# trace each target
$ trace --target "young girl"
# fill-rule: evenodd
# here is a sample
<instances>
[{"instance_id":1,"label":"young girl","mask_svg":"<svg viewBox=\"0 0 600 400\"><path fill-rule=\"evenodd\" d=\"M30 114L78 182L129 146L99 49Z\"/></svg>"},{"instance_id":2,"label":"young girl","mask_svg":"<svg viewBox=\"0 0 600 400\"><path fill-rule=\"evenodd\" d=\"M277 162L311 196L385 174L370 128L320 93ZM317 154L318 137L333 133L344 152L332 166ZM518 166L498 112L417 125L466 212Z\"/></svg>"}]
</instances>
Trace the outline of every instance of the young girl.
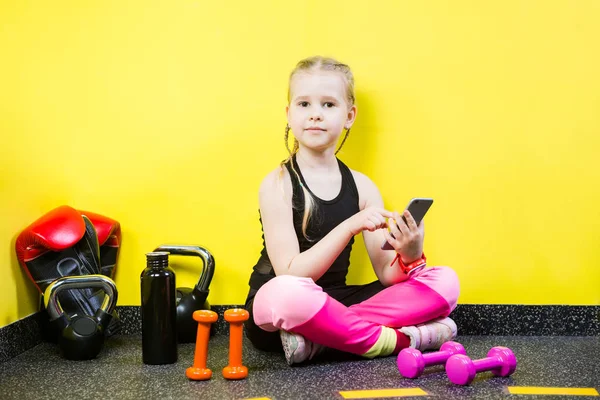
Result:
<instances>
[{"instance_id":1,"label":"young girl","mask_svg":"<svg viewBox=\"0 0 600 400\"><path fill-rule=\"evenodd\" d=\"M263 180L259 193L260 214L263 231L264 247L250 278L246 308L251 315L246 324L247 335L254 346L262 350L279 351L283 348L288 364L299 363L311 358L326 346L370 358L398 353L402 348L435 349L456 336L457 326L448 316L456 306L459 284L455 272L447 267L426 267L423 251L424 228L423 221L418 227L408 211L404 211L405 222L398 213L384 209L382 197L374 183L366 176L350 169L336 157L338 138L345 132L340 148L347 138L357 115L354 93L354 78L348 66L330 58L312 57L299 62L290 75L286 126L284 140L290 156ZM378 280L367 285L349 285L345 283L354 236L362 232L368 254ZM386 239L396 251L381 250L381 245ZM287 144L290 130L295 138L292 151Z\"/></svg>"}]
</instances>

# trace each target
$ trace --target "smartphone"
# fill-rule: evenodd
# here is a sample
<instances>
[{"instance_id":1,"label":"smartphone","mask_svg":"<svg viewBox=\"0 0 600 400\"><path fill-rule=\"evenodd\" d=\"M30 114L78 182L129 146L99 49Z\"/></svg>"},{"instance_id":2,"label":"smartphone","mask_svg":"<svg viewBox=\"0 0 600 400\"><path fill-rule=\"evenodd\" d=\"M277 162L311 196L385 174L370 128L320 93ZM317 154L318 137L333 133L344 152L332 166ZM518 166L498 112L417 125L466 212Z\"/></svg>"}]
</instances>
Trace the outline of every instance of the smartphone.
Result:
<instances>
[{"instance_id":1,"label":"smartphone","mask_svg":"<svg viewBox=\"0 0 600 400\"><path fill-rule=\"evenodd\" d=\"M418 226L422 220L429 209L433 203L433 199L429 198L412 198L406 208L410 212L414 219ZM394 250L393 246L389 244L386 239L380 248L383 250ZM401 217L406 224L406 220L404 216Z\"/></svg>"}]
</instances>

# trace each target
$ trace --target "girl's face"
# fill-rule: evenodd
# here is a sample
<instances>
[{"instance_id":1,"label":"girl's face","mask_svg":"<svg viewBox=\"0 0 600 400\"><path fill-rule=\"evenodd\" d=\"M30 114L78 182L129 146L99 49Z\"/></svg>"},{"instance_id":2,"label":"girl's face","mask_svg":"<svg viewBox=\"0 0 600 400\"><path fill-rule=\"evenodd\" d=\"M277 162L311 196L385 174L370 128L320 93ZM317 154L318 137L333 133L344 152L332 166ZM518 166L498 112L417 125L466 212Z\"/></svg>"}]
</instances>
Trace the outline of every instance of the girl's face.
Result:
<instances>
[{"instance_id":1,"label":"girl's face","mask_svg":"<svg viewBox=\"0 0 600 400\"><path fill-rule=\"evenodd\" d=\"M356 107L348 104L346 99L344 79L340 73L332 71L316 71L314 72L303 72L295 74L290 83L290 103L286 110L288 122L295 137L301 145L316 151L323 151L329 148L335 148L343 129L349 129L352 125L356 116Z\"/></svg>"}]
</instances>

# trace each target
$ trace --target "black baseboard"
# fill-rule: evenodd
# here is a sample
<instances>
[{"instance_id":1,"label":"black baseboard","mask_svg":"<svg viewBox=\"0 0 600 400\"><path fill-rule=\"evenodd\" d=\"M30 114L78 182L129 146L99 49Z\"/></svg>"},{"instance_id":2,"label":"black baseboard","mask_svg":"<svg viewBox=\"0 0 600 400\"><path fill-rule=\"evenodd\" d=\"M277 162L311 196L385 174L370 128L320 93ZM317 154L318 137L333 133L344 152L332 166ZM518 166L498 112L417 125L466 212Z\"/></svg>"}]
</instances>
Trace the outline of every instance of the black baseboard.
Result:
<instances>
[{"instance_id":1,"label":"black baseboard","mask_svg":"<svg viewBox=\"0 0 600 400\"><path fill-rule=\"evenodd\" d=\"M42 339L40 326L43 316L42 312L38 312L8 325L0 329L0 363L8 360L26 351L40 343Z\"/></svg>"},{"instance_id":2,"label":"black baseboard","mask_svg":"<svg viewBox=\"0 0 600 400\"><path fill-rule=\"evenodd\" d=\"M457 324L460 335L528 336L600 336L600 306L578 306L544 305L537 306L521 305L478 305L466 304L457 306L450 316ZM46 312L38 312L0 329L0 362L6 361L39 344L44 338L41 333L46 325L47 317ZM116 307L123 325L119 334L128 335L141 334L141 318L139 306L120 306ZM222 314L229 308L241 307L233 305L218 305L211 308L220 316L215 326L215 334L228 334L229 327Z\"/></svg>"},{"instance_id":3,"label":"black baseboard","mask_svg":"<svg viewBox=\"0 0 600 400\"><path fill-rule=\"evenodd\" d=\"M600 336L600 306L579 306L545 305L536 306L528 305L477 305L467 304L457 306L450 316L457 323L459 335L527 336Z\"/></svg>"},{"instance_id":4,"label":"black baseboard","mask_svg":"<svg viewBox=\"0 0 600 400\"><path fill-rule=\"evenodd\" d=\"M140 306L118 306L117 310L121 319L123 326L120 333L129 335L134 334L142 334L141 317ZM227 322L224 319L224 313L227 309L244 307L240 305L212 305L210 308L218 314L218 321L214 324L215 328L214 333L218 335L223 334L228 334L229 327Z\"/></svg>"},{"instance_id":5,"label":"black baseboard","mask_svg":"<svg viewBox=\"0 0 600 400\"><path fill-rule=\"evenodd\" d=\"M543 305L539 306L519 305L475 305L467 304L458 306L450 315L458 325L459 335L531 336L600 336L600 306L577 306ZM124 306L118 308L125 330L121 333L132 334L141 334L141 320L139 306ZM211 307L219 316L216 326L216 334L227 334L228 325L222 316L226 309L243 306L227 305L219 305Z\"/></svg>"}]
</instances>

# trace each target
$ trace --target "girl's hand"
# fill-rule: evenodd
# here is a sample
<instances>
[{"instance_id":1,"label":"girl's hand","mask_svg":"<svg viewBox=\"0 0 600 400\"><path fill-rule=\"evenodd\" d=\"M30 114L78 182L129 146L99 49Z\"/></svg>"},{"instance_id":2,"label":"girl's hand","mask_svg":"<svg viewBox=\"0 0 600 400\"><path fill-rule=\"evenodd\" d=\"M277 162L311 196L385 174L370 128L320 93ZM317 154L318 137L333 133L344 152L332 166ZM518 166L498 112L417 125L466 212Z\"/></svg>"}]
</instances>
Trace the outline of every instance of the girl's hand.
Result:
<instances>
[{"instance_id":1,"label":"girl's hand","mask_svg":"<svg viewBox=\"0 0 600 400\"><path fill-rule=\"evenodd\" d=\"M393 219L388 220L389 231L384 229L384 234L387 240L394 248L401 258L403 262L407 264L419 258L423 253L424 231L424 224L422 220L418 227L414 219L408 210L405 210L403 214L406 219L406 224L398 212L393 212Z\"/></svg>"},{"instance_id":2,"label":"girl's hand","mask_svg":"<svg viewBox=\"0 0 600 400\"><path fill-rule=\"evenodd\" d=\"M372 232L383 228L387 228L386 218L391 218L395 215L393 213L382 208L374 207L367 207L346 220L345 222L353 236L365 230Z\"/></svg>"}]
</instances>

